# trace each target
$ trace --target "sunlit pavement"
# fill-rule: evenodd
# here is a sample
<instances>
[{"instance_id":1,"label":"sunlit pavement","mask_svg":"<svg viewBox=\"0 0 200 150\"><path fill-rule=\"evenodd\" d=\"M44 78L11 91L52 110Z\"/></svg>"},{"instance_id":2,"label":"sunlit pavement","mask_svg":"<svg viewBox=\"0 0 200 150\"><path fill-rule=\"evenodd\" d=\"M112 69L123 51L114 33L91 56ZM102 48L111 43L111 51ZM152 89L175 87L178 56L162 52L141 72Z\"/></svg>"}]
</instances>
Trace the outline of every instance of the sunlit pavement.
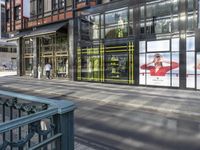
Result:
<instances>
[{"instance_id":1,"label":"sunlit pavement","mask_svg":"<svg viewBox=\"0 0 200 150\"><path fill-rule=\"evenodd\" d=\"M52 80L43 79L39 80L28 77L6 76L0 78L0 88L15 91L57 99L66 99L74 101L79 108L75 111L75 140L76 150L91 150L95 149L100 150L158 150L200 150L200 91L182 90L175 89L157 88L143 87L122 85L81 82L75 82L71 81L54 79Z\"/></svg>"},{"instance_id":2,"label":"sunlit pavement","mask_svg":"<svg viewBox=\"0 0 200 150\"><path fill-rule=\"evenodd\" d=\"M17 75L17 72L15 71L0 71L0 77L10 76Z\"/></svg>"}]
</instances>

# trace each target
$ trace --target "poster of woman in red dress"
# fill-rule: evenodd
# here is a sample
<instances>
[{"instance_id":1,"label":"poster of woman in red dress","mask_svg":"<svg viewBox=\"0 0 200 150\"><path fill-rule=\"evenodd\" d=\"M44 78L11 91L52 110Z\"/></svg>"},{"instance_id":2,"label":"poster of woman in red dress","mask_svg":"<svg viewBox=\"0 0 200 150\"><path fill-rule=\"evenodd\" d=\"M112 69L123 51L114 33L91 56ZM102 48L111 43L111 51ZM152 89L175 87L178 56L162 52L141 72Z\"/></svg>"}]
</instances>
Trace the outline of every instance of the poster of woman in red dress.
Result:
<instances>
[{"instance_id":1,"label":"poster of woman in red dress","mask_svg":"<svg viewBox=\"0 0 200 150\"><path fill-rule=\"evenodd\" d=\"M140 69L145 71L143 72L146 76L147 85L153 85L166 86L170 86L171 82L170 80L173 75L174 80L176 77L178 82L179 67L179 63L177 63L179 59L179 56L174 54L173 57L173 59L170 58L170 53L148 53L146 56L146 62L148 63L142 64L141 63ZM176 70L172 72L171 70ZM144 60L144 58L142 59Z\"/></svg>"}]
</instances>

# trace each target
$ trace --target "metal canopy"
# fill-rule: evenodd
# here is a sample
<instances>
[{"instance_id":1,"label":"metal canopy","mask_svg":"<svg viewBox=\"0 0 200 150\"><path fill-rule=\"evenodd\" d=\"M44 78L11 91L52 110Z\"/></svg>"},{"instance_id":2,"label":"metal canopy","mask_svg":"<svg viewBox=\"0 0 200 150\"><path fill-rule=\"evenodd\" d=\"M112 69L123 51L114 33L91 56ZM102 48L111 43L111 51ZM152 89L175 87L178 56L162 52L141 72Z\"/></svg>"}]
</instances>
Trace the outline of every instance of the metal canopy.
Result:
<instances>
[{"instance_id":1,"label":"metal canopy","mask_svg":"<svg viewBox=\"0 0 200 150\"><path fill-rule=\"evenodd\" d=\"M33 29L29 34L24 36L25 37L30 37L43 35L45 34L56 33L56 32L67 24L67 22L59 22L61 23L56 23L43 26L33 28Z\"/></svg>"},{"instance_id":2,"label":"metal canopy","mask_svg":"<svg viewBox=\"0 0 200 150\"><path fill-rule=\"evenodd\" d=\"M19 38L27 35L30 34L31 30L28 30L20 32L16 34L15 35L15 36L9 39L7 39L7 42L14 41L18 40Z\"/></svg>"},{"instance_id":3,"label":"metal canopy","mask_svg":"<svg viewBox=\"0 0 200 150\"><path fill-rule=\"evenodd\" d=\"M0 47L12 48L16 48L17 46L17 44L13 42L0 41Z\"/></svg>"}]
</instances>

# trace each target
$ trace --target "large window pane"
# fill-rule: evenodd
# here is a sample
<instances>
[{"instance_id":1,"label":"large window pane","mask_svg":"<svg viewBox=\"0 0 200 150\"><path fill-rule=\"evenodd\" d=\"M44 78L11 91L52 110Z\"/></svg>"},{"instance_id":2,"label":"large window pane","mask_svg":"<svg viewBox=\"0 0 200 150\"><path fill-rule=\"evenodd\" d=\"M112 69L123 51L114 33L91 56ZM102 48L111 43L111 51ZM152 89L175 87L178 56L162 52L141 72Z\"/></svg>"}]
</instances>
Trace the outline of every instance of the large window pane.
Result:
<instances>
[{"instance_id":1,"label":"large window pane","mask_svg":"<svg viewBox=\"0 0 200 150\"><path fill-rule=\"evenodd\" d=\"M197 61L196 66L197 72L196 70L197 74L197 82L196 80L197 89L200 89L200 53L198 53L197 56Z\"/></svg>"},{"instance_id":2,"label":"large window pane","mask_svg":"<svg viewBox=\"0 0 200 150\"><path fill-rule=\"evenodd\" d=\"M143 19L144 19L145 14L144 9L146 7L143 6L141 7L140 8L140 18Z\"/></svg>"},{"instance_id":3,"label":"large window pane","mask_svg":"<svg viewBox=\"0 0 200 150\"><path fill-rule=\"evenodd\" d=\"M114 53L110 54L107 54L106 57L106 79L119 80L126 80L128 83L128 55L129 54L125 53L116 54L118 53Z\"/></svg>"},{"instance_id":4,"label":"large window pane","mask_svg":"<svg viewBox=\"0 0 200 150\"><path fill-rule=\"evenodd\" d=\"M186 42L186 50L189 51L194 51L195 49L195 37L187 37Z\"/></svg>"},{"instance_id":5,"label":"large window pane","mask_svg":"<svg viewBox=\"0 0 200 150\"><path fill-rule=\"evenodd\" d=\"M179 4L179 0L172 0L173 10L174 15L176 13L178 13Z\"/></svg>"},{"instance_id":6,"label":"large window pane","mask_svg":"<svg viewBox=\"0 0 200 150\"><path fill-rule=\"evenodd\" d=\"M193 11L195 7L195 0L187 0L188 4L188 11Z\"/></svg>"},{"instance_id":7,"label":"large window pane","mask_svg":"<svg viewBox=\"0 0 200 150\"><path fill-rule=\"evenodd\" d=\"M36 0L32 0L30 3L30 17L32 18L36 16L37 14L37 1Z\"/></svg>"},{"instance_id":8,"label":"large window pane","mask_svg":"<svg viewBox=\"0 0 200 150\"><path fill-rule=\"evenodd\" d=\"M52 5L52 1L46 0L44 0L44 11L45 15L47 15L51 14L51 11L50 13Z\"/></svg>"},{"instance_id":9,"label":"large window pane","mask_svg":"<svg viewBox=\"0 0 200 150\"><path fill-rule=\"evenodd\" d=\"M186 87L189 88L195 88L195 53L193 52L187 52L186 61L187 66L186 67L186 71L187 69L186 74Z\"/></svg>"},{"instance_id":10,"label":"large window pane","mask_svg":"<svg viewBox=\"0 0 200 150\"><path fill-rule=\"evenodd\" d=\"M107 13L105 16L105 24L106 38L122 38L127 37L128 33L128 11L127 9L125 10L121 10L113 12Z\"/></svg>"},{"instance_id":11,"label":"large window pane","mask_svg":"<svg viewBox=\"0 0 200 150\"><path fill-rule=\"evenodd\" d=\"M141 85L145 85L146 83L146 70L145 70L140 67L139 74L140 72L139 77L139 84ZM145 54L140 54L140 59L139 64L141 67L144 63L145 65Z\"/></svg>"},{"instance_id":12,"label":"large window pane","mask_svg":"<svg viewBox=\"0 0 200 150\"><path fill-rule=\"evenodd\" d=\"M172 86L175 87L179 87L179 75L180 77L179 72L179 67L178 67L174 69L172 69L172 77L171 75L172 79ZM179 62L179 52L173 52L172 55L172 62ZM178 43L177 43L178 45L180 44Z\"/></svg>"}]
</instances>

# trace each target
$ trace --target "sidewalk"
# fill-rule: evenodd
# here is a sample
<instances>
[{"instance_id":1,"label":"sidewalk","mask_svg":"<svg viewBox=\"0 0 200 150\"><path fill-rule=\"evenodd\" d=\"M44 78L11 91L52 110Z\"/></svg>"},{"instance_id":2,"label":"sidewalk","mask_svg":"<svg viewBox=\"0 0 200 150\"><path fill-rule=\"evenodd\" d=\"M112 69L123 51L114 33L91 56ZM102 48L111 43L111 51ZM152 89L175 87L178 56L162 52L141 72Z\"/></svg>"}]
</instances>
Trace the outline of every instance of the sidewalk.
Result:
<instances>
[{"instance_id":1,"label":"sidewalk","mask_svg":"<svg viewBox=\"0 0 200 150\"><path fill-rule=\"evenodd\" d=\"M5 89L15 91L21 91L24 93L43 96L55 99L66 99L74 101L77 104L78 108L75 112L76 144L76 150L126 150L135 150L139 149L150 150L170 150L174 149L189 150L195 150L200 148L200 95L200 91L185 90L161 88L156 88L136 86L109 84L82 82L54 79L50 80L44 79L40 80L28 77L9 76L9 77L0 77L0 89Z\"/></svg>"},{"instance_id":2,"label":"sidewalk","mask_svg":"<svg viewBox=\"0 0 200 150\"><path fill-rule=\"evenodd\" d=\"M17 72L12 70L0 70L0 77L10 76L17 75Z\"/></svg>"},{"instance_id":3,"label":"sidewalk","mask_svg":"<svg viewBox=\"0 0 200 150\"><path fill-rule=\"evenodd\" d=\"M172 114L174 115L176 114L189 116L194 117L200 117L200 91L188 90L173 89L163 88L150 87L136 86L123 85L111 84L93 83L87 82L80 82L64 80L55 79L51 80L43 79L40 80L32 78L26 77L11 76L5 78L9 79L9 84L2 85L8 81L0 78L1 87L5 88L18 89L27 91L30 90L33 92L37 93L54 94L56 98L56 96L65 95L69 98L75 98L96 101L100 101L105 103L109 103L124 106L130 106L136 109L143 109L155 111L168 114L168 115ZM14 82L18 80L24 84ZM31 82L31 86L29 85Z\"/></svg>"}]
</instances>

